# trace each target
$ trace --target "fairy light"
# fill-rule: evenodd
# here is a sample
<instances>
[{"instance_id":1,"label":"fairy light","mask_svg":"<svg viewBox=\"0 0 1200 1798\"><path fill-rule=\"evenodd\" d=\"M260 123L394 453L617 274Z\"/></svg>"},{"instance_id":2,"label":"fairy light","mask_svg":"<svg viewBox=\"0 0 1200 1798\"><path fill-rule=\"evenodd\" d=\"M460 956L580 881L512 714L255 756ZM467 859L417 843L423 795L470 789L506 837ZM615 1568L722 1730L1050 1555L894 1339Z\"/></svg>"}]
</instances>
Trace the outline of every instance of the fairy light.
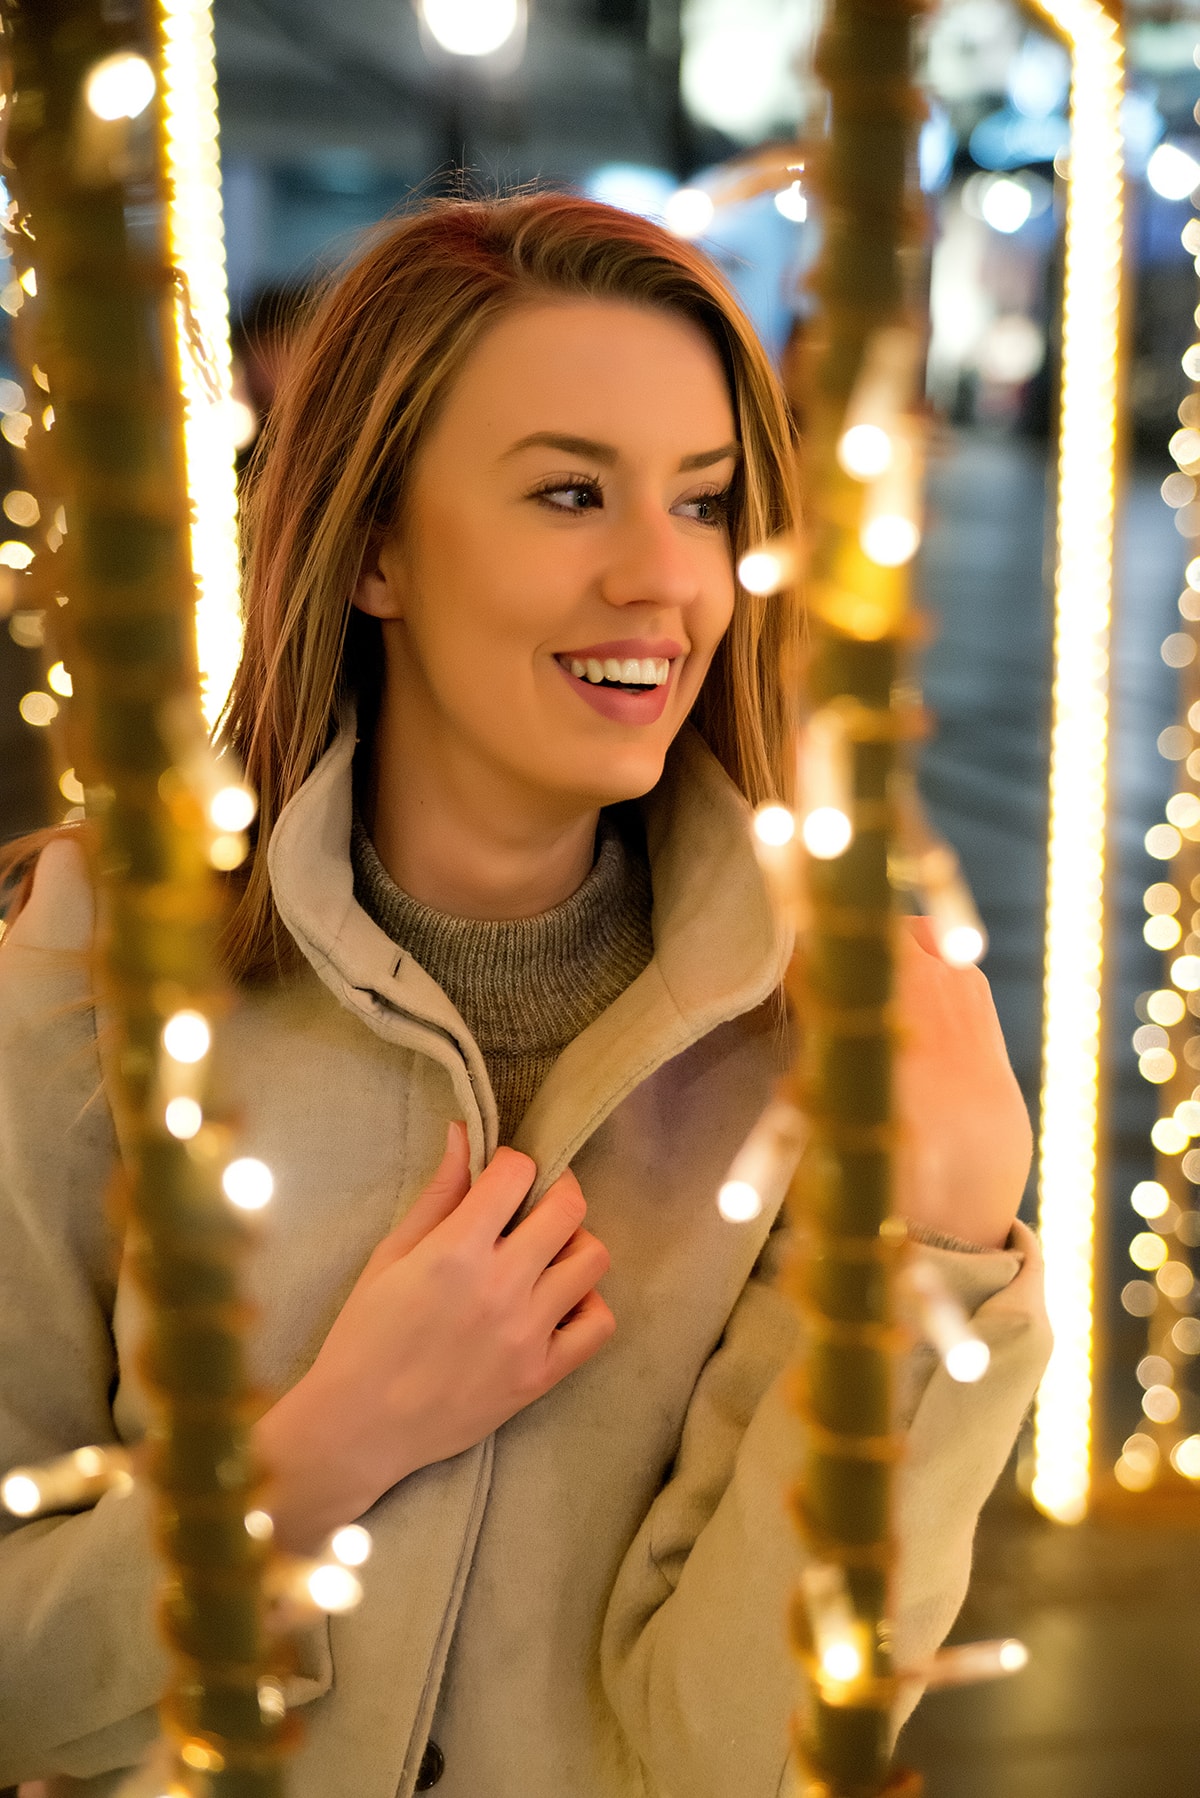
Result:
<instances>
[{"instance_id":1,"label":"fairy light","mask_svg":"<svg viewBox=\"0 0 1200 1798\"><path fill-rule=\"evenodd\" d=\"M221 710L240 656L241 636L238 567L235 432L218 142L218 123L211 7L207 0L160 0L165 147L170 195L168 226L171 256L186 288L177 305L177 330L185 411L185 448L192 513L192 558L197 587L196 630L204 714L211 727Z\"/></svg>"},{"instance_id":2,"label":"fairy light","mask_svg":"<svg viewBox=\"0 0 1200 1798\"><path fill-rule=\"evenodd\" d=\"M330 1552L342 1566L357 1567L365 1564L371 1554L373 1545L370 1533L362 1525L352 1524L335 1531L330 1541Z\"/></svg>"},{"instance_id":3,"label":"fairy light","mask_svg":"<svg viewBox=\"0 0 1200 1798\"><path fill-rule=\"evenodd\" d=\"M319 1565L308 1574L306 1584L309 1597L320 1610L332 1614L342 1614L354 1608L362 1597L362 1584L351 1568L337 1563Z\"/></svg>"},{"instance_id":4,"label":"fairy light","mask_svg":"<svg viewBox=\"0 0 1200 1798\"><path fill-rule=\"evenodd\" d=\"M274 1191L274 1181L270 1170L262 1161L252 1157L241 1157L228 1164L222 1175L222 1187L231 1204L241 1210L250 1211L260 1210L270 1202Z\"/></svg>"},{"instance_id":5,"label":"fairy light","mask_svg":"<svg viewBox=\"0 0 1200 1798\"><path fill-rule=\"evenodd\" d=\"M796 557L793 545L782 539L777 539L770 543L751 550L740 558L737 568L738 579L744 590L756 596L765 597L777 592L796 577Z\"/></svg>"},{"instance_id":6,"label":"fairy light","mask_svg":"<svg viewBox=\"0 0 1200 1798\"><path fill-rule=\"evenodd\" d=\"M804 1115L788 1099L776 1098L769 1103L738 1152L718 1193L717 1202L719 1212L728 1222L745 1222L759 1216L766 1205L778 1202L797 1167L806 1136Z\"/></svg>"},{"instance_id":7,"label":"fairy light","mask_svg":"<svg viewBox=\"0 0 1200 1798\"><path fill-rule=\"evenodd\" d=\"M141 56L128 51L107 57L93 66L84 83L85 100L90 111L98 118L105 121L132 120L140 116L149 105L156 91L156 81L151 65Z\"/></svg>"},{"instance_id":8,"label":"fairy light","mask_svg":"<svg viewBox=\"0 0 1200 1798\"><path fill-rule=\"evenodd\" d=\"M209 819L219 832L225 834L237 834L245 831L254 818L257 808L256 797L249 788L240 783L220 788L209 803Z\"/></svg>"},{"instance_id":9,"label":"fairy light","mask_svg":"<svg viewBox=\"0 0 1200 1798\"><path fill-rule=\"evenodd\" d=\"M1044 1053L1038 1159L1041 1231L1054 1350L1038 1396L1035 1419L1032 1494L1042 1511L1063 1522L1078 1522L1086 1512L1090 1483L1093 1388L1094 1266L1108 715L1108 662L1113 572L1123 188L1121 125L1122 50L1117 22L1097 0L1040 0L1041 9L1066 38L1072 55L1071 154L1067 171L1058 488L1058 521L1048 847Z\"/></svg>"},{"instance_id":10,"label":"fairy light","mask_svg":"<svg viewBox=\"0 0 1200 1798\"><path fill-rule=\"evenodd\" d=\"M169 1100L164 1109L164 1122L169 1134L180 1140L190 1140L198 1134L203 1122L203 1113L200 1105L192 1096L180 1095Z\"/></svg>"},{"instance_id":11,"label":"fairy light","mask_svg":"<svg viewBox=\"0 0 1200 1798\"><path fill-rule=\"evenodd\" d=\"M165 1024L162 1031L163 1048L172 1059L183 1064L199 1063L207 1054L211 1045L211 1030L207 1019L199 1011L183 1010L174 1014Z\"/></svg>"}]
</instances>

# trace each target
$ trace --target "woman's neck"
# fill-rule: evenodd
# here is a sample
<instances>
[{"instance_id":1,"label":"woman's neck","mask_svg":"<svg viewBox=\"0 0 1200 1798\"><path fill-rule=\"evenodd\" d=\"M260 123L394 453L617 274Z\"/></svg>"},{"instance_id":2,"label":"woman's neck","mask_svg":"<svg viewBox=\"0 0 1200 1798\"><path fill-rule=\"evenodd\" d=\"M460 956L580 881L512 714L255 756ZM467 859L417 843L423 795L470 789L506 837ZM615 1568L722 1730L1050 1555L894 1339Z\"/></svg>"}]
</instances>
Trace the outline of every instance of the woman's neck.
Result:
<instances>
[{"instance_id":1,"label":"woman's neck","mask_svg":"<svg viewBox=\"0 0 1200 1798\"><path fill-rule=\"evenodd\" d=\"M466 755L417 753L402 728L390 725L385 711L376 729L361 800L364 823L383 867L400 889L430 908L458 917L499 921L537 916L571 896L582 884L593 864L598 813L595 809L569 817L556 816L532 794L519 793Z\"/></svg>"}]
</instances>

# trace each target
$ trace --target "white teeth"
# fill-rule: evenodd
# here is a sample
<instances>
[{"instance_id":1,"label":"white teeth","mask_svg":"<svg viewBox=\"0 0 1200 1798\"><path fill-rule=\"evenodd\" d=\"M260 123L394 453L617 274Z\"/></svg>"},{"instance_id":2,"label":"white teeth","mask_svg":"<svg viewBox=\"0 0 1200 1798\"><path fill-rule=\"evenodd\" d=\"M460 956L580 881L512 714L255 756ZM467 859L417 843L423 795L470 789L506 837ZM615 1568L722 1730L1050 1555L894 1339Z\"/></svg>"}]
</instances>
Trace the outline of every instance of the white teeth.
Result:
<instances>
[{"instance_id":1,"label":"white teeth","mask_svg":"<svg viewBox=\"0 0 1200 1798\"><path fill-rule=\"evenodd\" d=\"M603 661L595 657L582 658L572 657L569 661L569 670L574 677L597 685L605 681L647 687L663 686L669 678L671 665L669 658L607 658Z\"/></svg>"}]
</instances>

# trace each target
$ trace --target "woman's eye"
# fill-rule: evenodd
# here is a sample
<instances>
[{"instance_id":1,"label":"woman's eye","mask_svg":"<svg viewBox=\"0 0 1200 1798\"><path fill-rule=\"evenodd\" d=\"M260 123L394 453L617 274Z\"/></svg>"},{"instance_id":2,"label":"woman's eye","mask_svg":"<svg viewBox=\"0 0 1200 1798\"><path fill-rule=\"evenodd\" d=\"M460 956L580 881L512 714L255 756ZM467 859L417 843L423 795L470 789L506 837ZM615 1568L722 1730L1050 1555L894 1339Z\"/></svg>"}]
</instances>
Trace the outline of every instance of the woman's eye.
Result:
<instances>
[{"instance_id":1,"label":"woman's eye","mask_svg":"<svg viewBox=\"0 0 1200 1798\"><path fill-rule=\"evenodd\" d=\"M603 503L603 492L596 481L573 479L536 490L534 497L554 509L567 512L582 512L601 508Z\"/></svg>"},{"instance_id":2,"label":"woman's eye","mask_svg":"<svg viewBox=\"0 0 1200 1798\"><path fill-rule=\"evenodd\" d=\"M729 491L724 491L701 494L680 502L676 509L683 511L700 523L712 527L723 527L728 520L729 502Z\"/></svg>"}]
</instances>

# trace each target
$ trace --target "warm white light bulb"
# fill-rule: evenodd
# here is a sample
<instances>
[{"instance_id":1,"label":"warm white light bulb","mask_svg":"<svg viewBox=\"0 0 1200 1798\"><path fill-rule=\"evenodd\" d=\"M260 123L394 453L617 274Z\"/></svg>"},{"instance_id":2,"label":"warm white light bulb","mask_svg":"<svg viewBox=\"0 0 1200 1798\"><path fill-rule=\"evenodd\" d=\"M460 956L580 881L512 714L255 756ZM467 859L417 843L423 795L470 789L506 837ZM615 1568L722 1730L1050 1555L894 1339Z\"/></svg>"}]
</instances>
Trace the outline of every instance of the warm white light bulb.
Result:
<instances>
[{"instance_id":1,"label":"warm white light bulb","mask_svg":"<svg viewBox=\"0 0 1200 1798\"><path fill-rule=\"evenodd\" d=\"M244 784L236 783L224 787L215 793L209 804L209 817L214 827L220 832L231 834L244 831L252 821L257 809L256 797Z\"/></svg>"},{"instance_id":2,"label":"warm white light bulb","mask_svg":"<svg viewBox=\"0 0 1200 1798\"><path fill-rule=\"evenodd\" d=\"M858 1649L852 1642L832 1642L823 1651L821 1657L822 1670L832 1681L847 1682L857 1679L862 1671L862 1657Z\"/></svg>"},{"instance_id":3,"label":"warm white light bulb","mask_svg":"<svg viewBox=\"0 0 1200 1798\"><path fill-rule=\"evenodd\" d=\"M338 1530L331 1538L330 1549L336 1560L344 1567L357 1567L363 1565L370 1556L373 1544L370 1534L362 1525L352 1524Z\"/></svg>"},{"instance_id":4,"label":"warm white light bulb","mask_svg":"<svg viewBox=\"0 0 1200 1798\"><path fill-rule=\"evenodd\" d=\"M837 458L843 469L855 479L865 481L877 478L891 465L894 451L891 435L882 426L870 423L859 423L847 428L837 443Z\"/></svg>"},{"instance_id":5,"label":"warm white light bulb","mask_svg":"<svg viewBox=\"0 0 1200 1798\"><path fill-rule=\"evenodd\" d=\"M834 807L822 806L807 813L802 822L802 838L808 853L816 859L831 860L843 854L853 838L853 823L846 813Z\"/></svg>"},{"instance_id":6,"label":"warm white light bulb","mask_svg":"<svg viewBox=\"0 0 1200 1798\"><path fill-rule=\"evenodd\" d=\"M901 566L912 559L920 545L920 531L914 519L903 515L882 513L865 521L860 534L861 545L869 558L880 566L891 567Z\"/></svg>"},{"instance_id":7,"label":"warm white light bulb","mask_svg":"<svg viewBox=\"0 0 1200 1798\"><path fill-rule=\"evenodd\" d=\"M450 54L467 57L479 57L492 54L504 47L517 32L520 22L519 0L421 0L421 12L429 32L439 46Z\"/></svg>"},{"instance_id":8,"label":"warm white light bulb","mask_svg":"<svg viewBox=\"0 0 1200 1798\"><path fill-rule=\"evenodd\" d=\"M322 1564L314 1569L308 1577L307 1588L312 1601L323 1611L333 1614L343 1613L353 1608L362 1598L362 1585L351 1569L338 1564Z\"/></svg>"},{"instance_id":9,"label":"warm white light bulb","mask_svg":"<svg viewBox=\"0 0 1200 1798\"><path fill-rule=\"evenodd\" d=\"M959 924L950 928L939 938L938 945L942 957L950 966L965 967L976 964L982 957L986 944L983 932L972 924Z\"/></svg>"},{"instance_id":10,"label":"warm white light bulb","mask_svg":"<svg viewBox=\"0 0 1200 1798\"><path fill-rule=\"evenodd\" d=\"M271 1199L274 1189L273 1177L269 1168L262 1161L252 1157L243 1157L228 1163L222 1175L222 1187L230 1202L240 1209L250 1211L262 1209Z\"/></svg>"},{"instance_id":11,"label":"warm white light bulb","mask_svg":"<svg viewBox=\"0 0 1200 1798\"><path fill-rule=\"evenodd\" d=\"M967 1338L950 1346L944 1355L944 1364L950 1377L958 1383L967 1384L977 1383L985 1374L990 1363L990 1351L988 1345L979 1338Z\"/></svg>"},{"instance_id":12,"label":"warm white light bulb","mask_svg":"<svg viewBox=\"0 0 1200 1798\"><path fill-rule=\"evenodd\" d=\"M752 1220L760 1214L762 1209L762 1199L755 1187L748 1182L739 1180L729 1180L722 1185L718 1193L718 1209L722 1217L731 1222L744 1222Z\"/></svg>"},{"instance_id":13,"label":"warm white light bulb","mask_svg":"<svg viewBox=\"0 0 1200 1798\"><path fill-rule=\"evenodd\" d=\"M207 1019L196 1010L183 1010L174 1014L163 1027L162 1036L163 1047L171 1058L183 1064L196 1064L204 1058L211 1046L211 1030Z\"/></svg>"},{"instance_id":14,"label":"warm white light bulb","mask_svg":"<svg viewBox=\"0 0 1200 1798\"><path fill-rule=\"evenodd\" d=\"M759 807L755 812L753 828L758 839L765 844L773 846L783 846L794 838L796 827L796 819L790 809L778 803L769 803Z\"/></svg>"},{"instance_id":15,"label":"warm white light bulb","mask_svg":"<svg viewBox=\"0 0 1200 1798\"><path fill-rule=\"evenodd\" d=\"M41 1504L41 1494L38 1485L30 1476L20 1473L15 1473L8 1476L0 1487L0 1495L6 1508L12 1515L26 1517L34 1515Z\"/></svg>"},{"instance_id":16,"label":"warm white light bulb","mask_svg":"<svg viewBox=\"0 0 1200 1798\"><path fill-rule=\"evenodd\" d=\"M710 195L703 189L695 187L684 187L676 190L666 201L663 216L667 229L676 235L689 240L699 238L710 226L715 215L715 205Z\"/></svg>"},{"instance_id":17,"label":"warm white light bulb","mask_svg":"<svg viewBox=\"0 0 1200 1798\"><path fill-rule=\"evenodd\" d=\"M149 63L141 56L131 52L123 52L108 57L94 65L87 76L84 90L88 108L97 118L107 121L138 118L150 103L156 90L155 75Z\"/></svg>"},{"instance_id":18,"label":"warm white light bulb","mask_svg":"<svg viewBox=\"0 0 1200 1798\"><path fill-rule=\"evenodd\" d=\"M189 1097L180 1096L171 1099L165 1107L164 1120L168 1132L179 1140L189 1140L197 1135L203 1122L203 1112L197 1101Z\"/></svg>"}]
</instances>

